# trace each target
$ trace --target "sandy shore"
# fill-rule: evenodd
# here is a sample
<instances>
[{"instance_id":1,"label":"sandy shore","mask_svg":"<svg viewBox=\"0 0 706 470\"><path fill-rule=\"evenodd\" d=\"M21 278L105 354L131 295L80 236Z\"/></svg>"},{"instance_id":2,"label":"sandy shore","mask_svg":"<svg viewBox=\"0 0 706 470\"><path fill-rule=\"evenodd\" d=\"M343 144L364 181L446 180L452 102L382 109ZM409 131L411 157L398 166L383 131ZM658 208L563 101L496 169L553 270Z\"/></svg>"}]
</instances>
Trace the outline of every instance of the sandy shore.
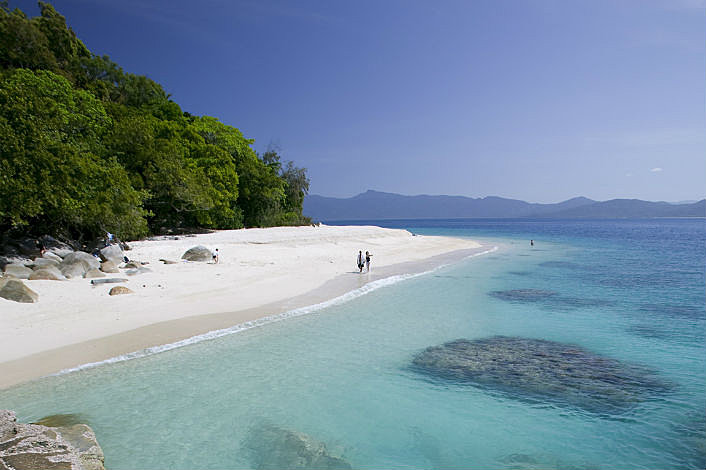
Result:
<instances>
[{"instance_id":1,"label":"sandy shore","mask_svg":"<svg viewBox=\"0 0 706 470\"><path fill-rule=\"evenodd\" d=\"M146 262L152 272L132 276L110 275L129 279L124 285L136 292L130 295L108 296L109 289L116 284L91 286L88 279L76 279L65 281L25 281L41 298L36 304L22 304L0 299L0 389L8 386L82 364L99 361L152 346L179 341L190 337L329 300L379 279L399 274L422 272L483 250L480 244L471 240L447 237L415 236L406 231L367 226L361 227L318 226L221 231L189 237L165 238L131 243L130 259ZM203 245L220 251L219 264L180 261L176 264L162 264L160 258L178 261L184 252L195 245ZM371 273L360 275L354 263L359 249L373 253Z\"/></svg>"}]
</instances>

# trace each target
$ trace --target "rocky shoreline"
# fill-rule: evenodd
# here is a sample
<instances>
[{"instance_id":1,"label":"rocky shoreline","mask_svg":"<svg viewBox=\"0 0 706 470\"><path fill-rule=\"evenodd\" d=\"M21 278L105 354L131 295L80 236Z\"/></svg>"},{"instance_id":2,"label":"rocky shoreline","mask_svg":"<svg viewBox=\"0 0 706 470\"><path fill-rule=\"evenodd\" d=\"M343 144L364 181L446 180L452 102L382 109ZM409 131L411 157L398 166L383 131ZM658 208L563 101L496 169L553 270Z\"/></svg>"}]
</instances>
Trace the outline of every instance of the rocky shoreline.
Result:
<instances>
[{"instance_id":1,"label":"rocky shoreline","mask_svg":"<svg viewBox=\"0 0 706 470\"><path fill-rule=\"evenodd\" d=\"M51 425L18 423L14 412L7 410L0 410L0 470L105 470L103 452L92 429L86 424L72 423L71 420L46 418L40 421Z\"/></svg>"}]
</instances>

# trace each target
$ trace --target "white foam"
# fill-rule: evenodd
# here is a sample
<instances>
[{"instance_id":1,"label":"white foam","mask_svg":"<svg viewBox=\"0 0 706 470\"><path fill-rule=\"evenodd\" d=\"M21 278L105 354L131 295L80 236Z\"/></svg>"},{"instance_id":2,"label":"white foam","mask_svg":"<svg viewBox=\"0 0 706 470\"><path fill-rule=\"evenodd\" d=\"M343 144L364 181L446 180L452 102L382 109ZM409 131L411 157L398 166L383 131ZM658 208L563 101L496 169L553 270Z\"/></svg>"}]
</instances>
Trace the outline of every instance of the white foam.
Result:
<instances>
[{"instance_id":1,"label":"white foam","mask_svg":"<svg viewBox=\"0 0 706 470\"><path fill-rule=\"evenodd\" d=\"M274 315L264 317L232 326L227 328L212 331L175 342L151 347L99 361L83 364L75 367L64 369L50 376L60 375L93 368L104 365L117 363L149 356L190 345L237 333L289 318L305 315L336 305L342 304L384 287L390 286L406 280L432 273L449 265L443 264L424 272L409 274L396 275L370 282L361 287L329 300L308 306L298 308ZM499 247L495 246L485 251L469 255L465 259L472 258L497 251Z\"/></svg>"}]
</instances>

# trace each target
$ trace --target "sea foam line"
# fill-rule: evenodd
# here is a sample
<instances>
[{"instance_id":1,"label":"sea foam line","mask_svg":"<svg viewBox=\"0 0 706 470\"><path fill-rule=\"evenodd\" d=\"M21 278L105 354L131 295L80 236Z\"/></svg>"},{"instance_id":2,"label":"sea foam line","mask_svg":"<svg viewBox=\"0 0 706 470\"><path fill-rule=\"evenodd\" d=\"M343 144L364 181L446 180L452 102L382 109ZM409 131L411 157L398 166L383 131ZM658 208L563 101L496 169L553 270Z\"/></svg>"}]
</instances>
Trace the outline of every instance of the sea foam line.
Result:
<instances>
[{"instance_id":1,"label":"sea foam line","mask_svg":"<svg viewBox=\"0 0 706 470\"><path fill-rule=\"evenodd\" d=\"M145 357L190 345L237 333L286 319L306 315L324 309L328 307L345 303L384 287L390 286L406 280L429 274L450 265L442 264L430 270L418 273L396 275L370 282L361 287L345 293L337 297L315 304L294 309L278 314L268 316L238 324L230 327L211 331L175 342L151 347L106 359L101 361L87 363L70 368L64 369L48 376L56 376L93 368L104 365L112 364ZM463 259L476 257L497 251L499 247L495 246L485 251L472 254Z\"/></svg>"}]
</instances>

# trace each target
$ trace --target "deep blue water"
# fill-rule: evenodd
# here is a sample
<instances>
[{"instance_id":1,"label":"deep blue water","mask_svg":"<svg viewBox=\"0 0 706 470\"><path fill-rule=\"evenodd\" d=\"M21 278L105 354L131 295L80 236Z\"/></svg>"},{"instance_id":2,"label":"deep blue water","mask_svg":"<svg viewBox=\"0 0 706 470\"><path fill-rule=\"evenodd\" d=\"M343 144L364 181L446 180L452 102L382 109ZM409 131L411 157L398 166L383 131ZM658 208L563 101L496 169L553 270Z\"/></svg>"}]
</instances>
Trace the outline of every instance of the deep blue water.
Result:
<instances>
[{"instance_id":1,"label":"deep blue water","mask_svg":"<svg viewBox=\"0 0 706 470\"><path fill-rule=\"evenodd\" d=\"M78 413L96 429L109 468L266 468L269 456L289 452L283 439L272 441L268 426L304 433L325 444L331 454L343 458L356 468L566 468L703 469L706 465L706 225L705 219L560 221L516 220L355 221L409 230L420 235L443 235L476 238L498 247L497 251L398 282L383 282L377 290L315 312L156 355L37 381L0 392L0 406L17 410L19 418L30 421L54 413ZM419 367L419 358L456 339L475 352L463 370Z\"/></svg>"}]
</instances>

